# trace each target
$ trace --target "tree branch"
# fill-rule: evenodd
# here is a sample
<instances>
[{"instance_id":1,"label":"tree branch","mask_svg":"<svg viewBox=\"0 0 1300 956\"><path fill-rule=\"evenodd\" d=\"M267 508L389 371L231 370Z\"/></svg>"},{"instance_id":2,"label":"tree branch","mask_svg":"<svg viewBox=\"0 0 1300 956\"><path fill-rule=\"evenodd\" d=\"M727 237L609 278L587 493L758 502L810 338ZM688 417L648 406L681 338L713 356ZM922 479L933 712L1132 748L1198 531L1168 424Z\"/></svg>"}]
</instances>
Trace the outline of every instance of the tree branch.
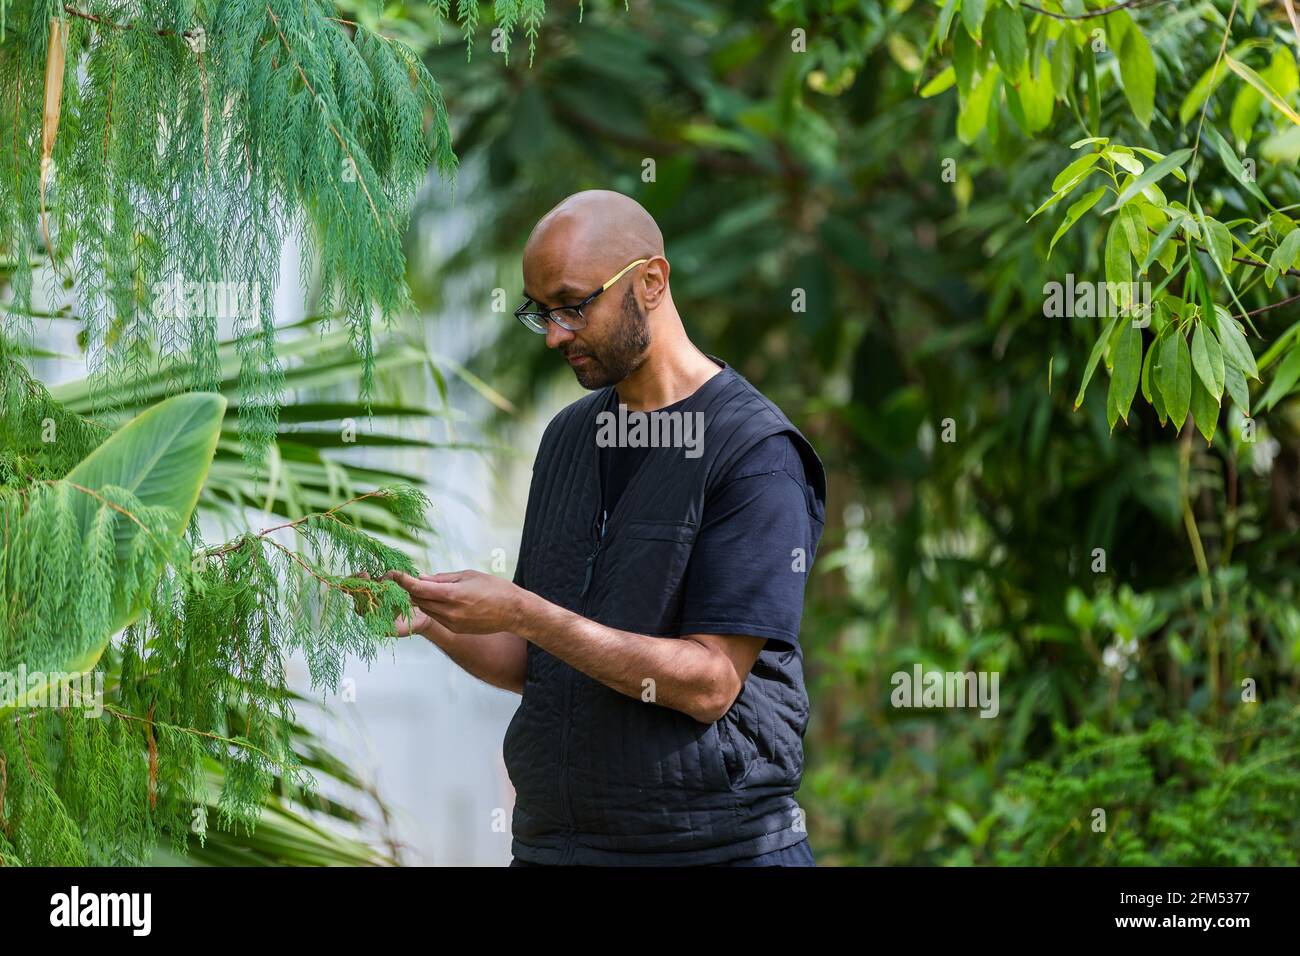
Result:
<instances>
[{"instance_id":1,"label":"tree branch","mask_svg":"<svg viewBox=\"0 0 1300 956\"><path fill-rule=\"evenodd\" d=\"M1021 8L1060 20L1082 20L1102 17L1126 9L1136 9L1167 1L1168 0L1125 0L1125 2L1118 3L1104 8L1075 15L1062 13L1057 13L1024 3L1020 4Z\"/></svg>"}]
</instances>

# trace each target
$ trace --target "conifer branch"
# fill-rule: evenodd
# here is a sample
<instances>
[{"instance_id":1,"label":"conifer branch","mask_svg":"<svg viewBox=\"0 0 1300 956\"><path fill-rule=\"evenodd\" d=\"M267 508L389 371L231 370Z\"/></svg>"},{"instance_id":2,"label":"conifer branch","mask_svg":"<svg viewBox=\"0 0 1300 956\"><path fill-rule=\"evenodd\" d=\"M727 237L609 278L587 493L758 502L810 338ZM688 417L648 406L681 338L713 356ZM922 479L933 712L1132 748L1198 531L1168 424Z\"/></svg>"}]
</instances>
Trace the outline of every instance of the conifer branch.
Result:
<instances>
[{"instance_id":1,"label":"conifer branch","mask_svg":"<svg viewBox=\"0 0 1300 956\"><path fill-rule=\"evenodd\" d=\"M67 15L113 29L127 31L136 29L135 23L121 24L95 14L77 9L72 4L64 4L63 9ZM155 35L164 37L179 36L188 40L202 35L202 31L196 30L178 32L168 29L157 29L152 31Z\"/></svg>"},{"instance_id":2,"label":"conifer branch","mask_svg":"<svg viewBox=\"0 0 1300 956\"><path fill-rule=\"evenodd\" d=\"M267 3L266 10L272 21L277 33L305 86L323 110L326 105L308 78L291 46L280 27L279 18ZM377 224L382 228L379 214L361 171L344 139L332 121L327 120L327 125L339 143L356 173L358 183L360 184ZM395 229L395 225L390 221L390 226Z\"/></svg>"},{"instance_id":3,"label":"conifer branch","mask_svg":"<svg viewBox=\"0 0 1300 956\"><path fill-rule=\"evenodd\" d=\"M127 509L109 500L98 492L69 480L64 479L67 485L94 498L102 504L126 516L146 533L153 537L152 530L135 515ZM47 484L53 485L57 482L53 480L47 480Z\"/></svg>"}]
</instances>

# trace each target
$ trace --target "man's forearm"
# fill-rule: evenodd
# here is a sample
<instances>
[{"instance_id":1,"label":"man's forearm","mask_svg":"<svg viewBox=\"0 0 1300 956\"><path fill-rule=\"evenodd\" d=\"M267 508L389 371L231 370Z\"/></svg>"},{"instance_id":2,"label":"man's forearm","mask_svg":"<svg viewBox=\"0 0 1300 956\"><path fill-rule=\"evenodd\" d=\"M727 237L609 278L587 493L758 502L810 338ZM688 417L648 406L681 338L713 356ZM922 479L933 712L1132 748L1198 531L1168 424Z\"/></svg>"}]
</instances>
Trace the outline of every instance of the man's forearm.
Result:
<instances>
[{"instance_id":1,"label":"man's forearm","mask_svg":"<svg viewBox=\"0 0 1300 956\"><path fill-rule=\"evenodd\" d=\"M422 635L442 650L459 666L472 675L494 686L522 694L527 666L527 643L521 636L507 632L484 634L457 634L431 619Z\"/></svg>"},{"instance_id":2,"label":"man's forearm","mask_svg":"<svg viewBox=\"0 0 1300 956\"><path fill-rule=\"evenodd\" d=\"M711 722L716 703L725 693L726 676L709 650L689 638L664 639L611 628L569 611L530 593L525 596L516 630L519 636L532 642L582 672L621 693L643 700L648 689L652 691L651 701L689 714L702 722Z\"/></svg>"}]
</instances>

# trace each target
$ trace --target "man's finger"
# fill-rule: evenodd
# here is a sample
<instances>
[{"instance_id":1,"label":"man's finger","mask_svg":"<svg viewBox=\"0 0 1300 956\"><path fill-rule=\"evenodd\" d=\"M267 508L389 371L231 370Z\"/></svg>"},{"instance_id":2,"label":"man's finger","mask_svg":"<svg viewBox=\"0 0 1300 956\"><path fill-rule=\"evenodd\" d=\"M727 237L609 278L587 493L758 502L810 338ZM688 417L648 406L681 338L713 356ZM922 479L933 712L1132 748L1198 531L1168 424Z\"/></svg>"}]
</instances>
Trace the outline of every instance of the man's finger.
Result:
<instances>
[{"instance_id":1,"label":"man's finger","mask_svg":"<svg viewBox=\"0 0 1300 956\"><path fill-rule=\"evenodd\" d=\"M387 580L396 583L405 590L411 592L413 586L419 584L419 579L413 577L397 570L390 570L381 575L380 580Z\"/></svg>"},{"instance_id":2,"label":"man's finger","mask_svg":"<svg viewBox=\"0 0 1300 956\"><path fill-rule=\"evenodd\" d=\"M384 578L393 581L403 588L413 598L423 601L441 601L449 599L453 596L453 583L429 579L426 575L419 578L412 577L399 571L390 571L385 573Z\"/></svg>"},{"instance_id":3,"label":"man's finger","mask_svg":"<svg viewBox=\"0 0 1300 956\"><path fill-rule=\"evenodd\" d=\"M456 583L463 579L467 572L463 571L443 572L431 575L425 574L420 575L420 580L441 583Z\"/></svg>"}]
</instances>

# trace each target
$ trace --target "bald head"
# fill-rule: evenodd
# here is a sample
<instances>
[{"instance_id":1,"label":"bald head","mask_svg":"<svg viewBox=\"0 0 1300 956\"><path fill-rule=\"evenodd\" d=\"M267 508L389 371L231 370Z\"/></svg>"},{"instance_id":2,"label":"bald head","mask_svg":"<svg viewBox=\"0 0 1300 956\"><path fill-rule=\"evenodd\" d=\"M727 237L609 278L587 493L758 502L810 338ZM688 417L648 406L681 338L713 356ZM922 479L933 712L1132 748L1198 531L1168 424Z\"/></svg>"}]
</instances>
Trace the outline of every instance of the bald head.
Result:
<instances>
[{"instance_id":1,"label":"bald head","mask_svg":"<svg viewBox=\"0 0 1300 956\"><path fill-rule=\"evenodd\" d=\"M532 271L552 277L562 284L578 283L572 290L532 289L539 295L551 295L561 291L592 290L635 259L664 255L664 245L661 231L649 213L631 197L609 190L587 190L569 196L544 215L530 234L524 250L524 270L526 278Z\"/></svg>"},{"instance_id":2,"label":"bald head","mask_svg":"<svg viewBox=\"0 0 1300 956\"><path fill-rule=\"evenodd\" d=\"M625 381L646 363L654 342L671 349L685 339L668 287L669 265L665 257L662 233L650 214L634 199L610 190L589 190L570 195L551 210L536 224L524 248L523 265L525 295L547 310L581 305L582 313L559 313L546 325L547 345L565 356L583 387L597 388Z\"/></svg>"}]
</instances>

